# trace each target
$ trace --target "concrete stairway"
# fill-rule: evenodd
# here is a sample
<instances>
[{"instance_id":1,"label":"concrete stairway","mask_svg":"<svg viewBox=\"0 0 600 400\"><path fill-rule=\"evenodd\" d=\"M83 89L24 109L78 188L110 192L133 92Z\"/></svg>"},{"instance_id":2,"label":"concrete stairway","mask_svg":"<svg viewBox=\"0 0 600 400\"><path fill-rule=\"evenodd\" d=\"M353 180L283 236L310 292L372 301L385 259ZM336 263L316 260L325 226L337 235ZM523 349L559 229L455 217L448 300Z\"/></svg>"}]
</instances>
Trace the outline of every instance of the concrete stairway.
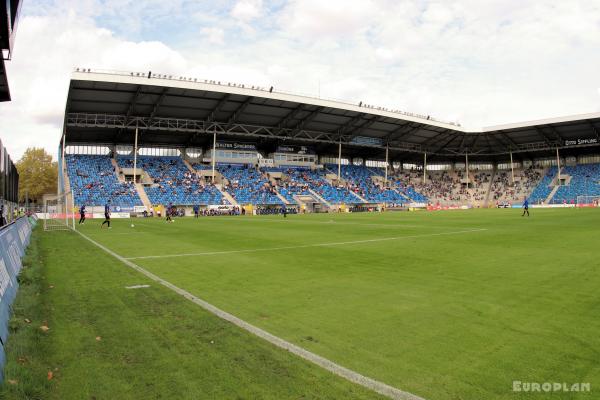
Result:
<instances>
[{"instance_id":1,"label":"concrete stairway","mask_svg":"<svg viewBox=\"0 0 600 400\"><path fill-rule=\"evenodd\" d=\"M485 196L483 205L485 208L489 207L489 199L491 194L491 190L494 179L497 172L497 169L494 167L490 180L489 184L488 184L486 196Z\"/></svg>"},{"instance_id":2,"label":"concrete stairway","mask_svg":"<svg viewBox=\"0 0 600 400\"><path fill-rule=\"evenodd\" d=\"M120 172L120 168L118 165L117 161L113 158L111 158L111 162L114 168L117 178L121 183L125 183L125 179L124 175L119 173Z\"/></svg>"},{"instance_id":3,"label":"concrete stairway","mask_svg":"<svg viewBox=\"0 0 600 400\"><path fill-rule=\"evenodd\" d=\"M184 163L190 172L194 174L197 174L197 172L187 160L183 160Z\"/></svg>"},{"instance_id":4,"label":"concrete stairway","mask_svg":"<svg viewBox=\"0 0 600 400\"><path fill-rule=\"evenodd\" d=\"M332 208L332 204L328 202L322 197L315 192L314 190L310 189L309 190L309 191L314 197L316 199L320 202L331 208Z\"/></svg>"},{"instance_id":5,"label":"concrete stairway","mask_svg":"<svg viewBox=\"0 0 600 400\"><path fill-rule=\"evenodd\" d=\"M138 182L135 186L139 197L143 204L149 212L152 208L152 205L146 193L143 185L139 183Z\"/></svg>"},{"instance_id":6,"label":"concrete stairway","mask_svg":"<svg viewBox=\"0 0 600 400\"><path fill-rule=\"evenodd\" d=\"M71 191L70 182L68 174L66 170L66 168L63 172L63 180L65 194Z\"/></svg>"},{"instance_id":7,"label":"concrete stairway","mask_svg":"<svg viewBox=\"0 0 600 400\"><path fill-rule=\"evenodd\" d=\"M552 199L560 187L560 185L556 185L552 190L545 200L544 199L544 204L549 204Z\"/></svg>"},{"instance_id":8,"label":"concrete stairway","mask_svg":"<svg viewBox=\"0 0 600 400\"><path fill-rule=\"evenodd\" d=\"M235 206L240 206L240 204L225 190L223 188L221 184L216 184L215 186L221 193L226 200L231 204Z\"/></svg>"},{"instance_id":9,"label":"concrete stairway","mask_svg":"<svg viewBox=\"0 0 600 400\"><path fill-rule=\"evenodd\" d=\"M294 204L290 202L276 190L275 191L275 192L277 196L284 204L288 205L292 204Z\"/></svg>"},{"instance_id":10,"label":"concrete stairway","mask_svg":"<svg viewBox=\"0 0 600 400\"><path fill-rule=\"evenodd\" d=\"M403 197L407 200L411 202L415 202L412 199L405 194L395 188L392 188L392 190L399 194L399 195Z\"/></svg>"}]
</instances>

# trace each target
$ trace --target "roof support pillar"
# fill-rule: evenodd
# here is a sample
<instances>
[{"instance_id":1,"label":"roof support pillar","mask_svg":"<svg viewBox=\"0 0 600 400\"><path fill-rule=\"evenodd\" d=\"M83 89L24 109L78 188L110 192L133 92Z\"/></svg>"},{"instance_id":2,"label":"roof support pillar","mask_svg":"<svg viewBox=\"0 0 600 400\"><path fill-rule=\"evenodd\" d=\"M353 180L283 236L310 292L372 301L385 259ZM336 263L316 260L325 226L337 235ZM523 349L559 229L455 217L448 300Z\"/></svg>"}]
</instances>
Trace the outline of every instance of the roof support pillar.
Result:
<instances>
[{"instance_id":1,"label":"roof support pillar","mask_svg":"<svg viewBox=\"0 0 600 400\"><path fill-rule=\"evenodd\" d=\"M423 171L423 184L427 183L426 182L426 178L427 162L427 153L424 153Z\"/></svg>"},{"instance_id":2,"label":"roof support pillar","mask_svg":"<svg viewBox=\"0 0 600 400\"><path fill-rule=\"evenodd\" d=\"M470 180L469 173L469 166L468 153L465 153L465 158L466 164L465 162L466 172L466 184L467 190L469 187Z\"/></svg>"},{"instance_id":3,"label":"roof support pillar","mask_svg":"<svg viewBox=\"0 0 600 400\"><path fill-rule=\"evenodd\" d=\"M512 184L514 188L515 182L514 171L513 156L512 151L510 151L510 162L511 166Z\"/></svg>"},{"instance_id":4,"label":"roof support pillar","mask_svg":"<svg viewBox=\"0 0 600 400\"><path fill-rule=\"evenodd\" d=\"M137 182L137 164L138 144L138 128L137 125L135 130L134 149L134 159L133 178L134 184L138 183Z\"/></svg>"},{"instance_id":5,"label":"roof support pillar","mask_svg":"<svg viewBox=\"0 0 600 400\"><path fill-rule=\"evenodd\" d=\"M341 180L341 157L342 149L341 140L341 136L339 141L338 158L338 185Z\"/></svg>"},{"instance_id":6,"label":"roof support pillar","mask_svg":"<svg viewBox=\"0 0 600 400\"><path fill-rule=\"evenodd\" d=\"M385 166L385 170L384 187L387 187L388 178L389 152L389 146L390 145L386 144L386 151Z\"/></svg>"},{"instance_id":7,"label":"roof support pillar","mask_svg":"<svg viewBox=\"0 0 600 400\"><path fill-rule=\"evenodd\" d=\"M561 169L560 160L559 149L560 148L556 147L557 164L558 172L558 180L557 184L560 185L561 183Z\"/></svg>"},{"instance_id":8,"label":"roof support pillar","mask_svg":"<svg viewBox=\"0 0 600 400\"><path fill-rule=\"evenodd\" d=\"M213 142L212 161L212 180L213 186L215 183L215 175L216 155L216 130L215 128L213 135Z\"/></svg>"}]
</instances>

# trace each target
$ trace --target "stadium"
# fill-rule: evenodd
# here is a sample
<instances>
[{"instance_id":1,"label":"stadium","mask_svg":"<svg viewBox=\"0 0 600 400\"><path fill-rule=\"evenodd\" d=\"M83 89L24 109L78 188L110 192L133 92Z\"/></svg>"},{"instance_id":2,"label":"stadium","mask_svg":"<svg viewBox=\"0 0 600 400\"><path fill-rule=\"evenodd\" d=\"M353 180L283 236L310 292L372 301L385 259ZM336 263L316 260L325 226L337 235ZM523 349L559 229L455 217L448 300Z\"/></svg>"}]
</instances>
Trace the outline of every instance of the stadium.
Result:
<instances>
[{"instance_id":1,"label":"stadium","mask_svg":"<svg viewBox=\"0 0 600 400\"><path fill-rule=\"evenodd\" d=\"M267 86L144 71L112 71L80 66L73 69L66 92L62 130L57 145L58 188L34 209L19 207L19 174L2 146L2 196L7 224L0 229L0 330L3 398L84 399L430 399L593 399L600 384L598 320L600 189L600 112L471 129L457 123L377 105L298 95Z\"/></svg>"}]
</instances>

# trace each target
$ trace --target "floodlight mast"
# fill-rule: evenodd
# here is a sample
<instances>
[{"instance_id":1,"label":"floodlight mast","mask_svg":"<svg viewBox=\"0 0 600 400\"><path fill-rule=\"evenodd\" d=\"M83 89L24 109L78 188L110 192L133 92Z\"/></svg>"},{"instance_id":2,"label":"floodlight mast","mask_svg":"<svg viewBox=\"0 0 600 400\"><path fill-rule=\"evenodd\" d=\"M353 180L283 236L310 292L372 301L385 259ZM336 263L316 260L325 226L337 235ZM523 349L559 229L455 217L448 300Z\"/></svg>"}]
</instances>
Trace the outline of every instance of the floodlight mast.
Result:
<instances>
[{"instance_id":1,"label":"floodlight mast","mask_svg":"<svg viewBox=\"0 0 600 400\"><path fill-rule=\"evenodd\" d=\"M560 187L561 181L561 170L560 161L559 150L557 146L556 151L557 159L558 177L558 181L557 183Z\"/></svg>"}]
</instances>

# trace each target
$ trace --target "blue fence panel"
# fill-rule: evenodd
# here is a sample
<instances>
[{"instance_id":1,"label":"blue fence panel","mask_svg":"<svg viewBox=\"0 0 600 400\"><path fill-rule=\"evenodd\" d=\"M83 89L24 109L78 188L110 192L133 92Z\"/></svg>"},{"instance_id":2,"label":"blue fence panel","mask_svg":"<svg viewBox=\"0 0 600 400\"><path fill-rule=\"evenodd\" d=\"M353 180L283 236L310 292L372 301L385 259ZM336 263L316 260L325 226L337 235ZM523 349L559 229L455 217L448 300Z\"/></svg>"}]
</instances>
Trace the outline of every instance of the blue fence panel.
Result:
<instances>
[{"instance_id":1,"label":"blue fence panel","mask_svg":"<svg viewBox=\"0 0 600 400\"><path fill-rule=\"evenodd\" d=\"M8 325L11 313L11 306L16 296L18 288L18 282L17 277L22 268L22 258L29 243L33 225L36 223L35 218L21 218L12 224L3 228L0 232L0 341L0 371L3 369L5 359L4 346L8 338ZM0 381L4 375L0 372Z\"/></svg>"}]
</instances>

